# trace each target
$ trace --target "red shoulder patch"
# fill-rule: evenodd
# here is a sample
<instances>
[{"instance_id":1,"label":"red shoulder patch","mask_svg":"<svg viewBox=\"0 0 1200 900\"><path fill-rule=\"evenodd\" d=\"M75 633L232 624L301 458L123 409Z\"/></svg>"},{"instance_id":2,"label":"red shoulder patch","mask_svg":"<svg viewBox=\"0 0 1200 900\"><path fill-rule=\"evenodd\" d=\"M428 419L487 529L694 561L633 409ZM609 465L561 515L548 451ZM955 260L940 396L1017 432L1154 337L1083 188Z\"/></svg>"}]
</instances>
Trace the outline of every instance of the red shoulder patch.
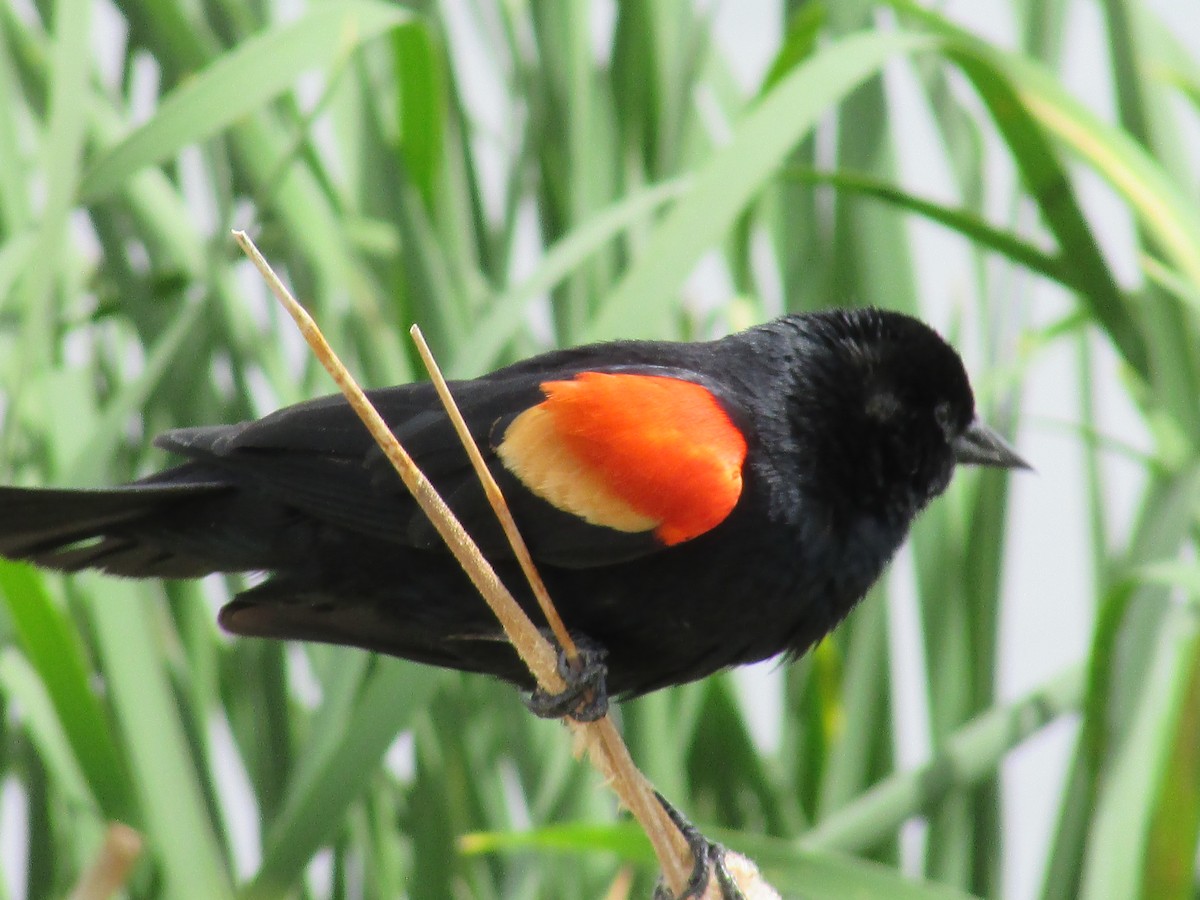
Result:
<instances>
[{"instance_id":1,"label":"red shoulder patch","mask_svg":"<svg viewBox=\"0 0 1200 900\"><path fill-rule=\"evenodd\" d=\"M552 504L595 524L630 532L654 530L660 541L670 546L703 534L725 519L737 503L742 488L742 468L747 449L745 438L710 392L698 384L664 376L583 372L570 381L549 381L540 386L548 399L519 415L509 426L497 450L502 461L528 488Z\"/></svg>"}]
</instances>

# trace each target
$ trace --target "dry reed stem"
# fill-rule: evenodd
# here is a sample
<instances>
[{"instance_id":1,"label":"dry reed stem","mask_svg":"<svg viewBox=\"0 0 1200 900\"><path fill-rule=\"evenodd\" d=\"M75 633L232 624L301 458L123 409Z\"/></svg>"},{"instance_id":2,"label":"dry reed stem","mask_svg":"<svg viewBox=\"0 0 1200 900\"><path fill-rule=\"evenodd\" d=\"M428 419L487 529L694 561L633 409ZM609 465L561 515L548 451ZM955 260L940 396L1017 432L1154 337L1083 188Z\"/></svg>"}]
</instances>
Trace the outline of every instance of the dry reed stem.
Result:
<instances>
[{"instance_id":1,"label":"dry reed stem","mask_svg":"<svg viewBox=\"0 0 1200 900\"><path fill-rule=\"evenodd\" d=\"M558 613L551 599L499 486L487 465L450 391L447 383L418 325L414 324L410 329L410 333L442 403L471 462L472 466L499 521L540 607L558 643L573 664L577 658L578 651L570 634Z\"/></svg>"},{"instance_id":2,"label":"dry reed stem","mask_svg":"<svg viewBox=\"0 0 1200 900\"><path fill-rule=\"evenodd\" d=\"M106 830L102 844L94 860L84 872L68 896L68 900L107 900L123 888L143 848L142 836L135 829L120 823L112 823Z\"/></svg>"}]
</instances>

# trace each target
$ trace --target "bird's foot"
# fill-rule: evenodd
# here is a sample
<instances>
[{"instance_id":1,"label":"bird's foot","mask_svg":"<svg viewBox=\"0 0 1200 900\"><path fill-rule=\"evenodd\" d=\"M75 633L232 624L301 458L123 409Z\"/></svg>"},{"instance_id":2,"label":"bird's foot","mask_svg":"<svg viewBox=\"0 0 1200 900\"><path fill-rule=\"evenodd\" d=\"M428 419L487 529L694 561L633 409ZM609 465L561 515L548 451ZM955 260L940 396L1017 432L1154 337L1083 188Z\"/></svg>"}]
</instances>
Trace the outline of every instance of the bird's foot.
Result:
<instances>
[{"instance_id":1,"label":"bird's foot","mask_svg":"<svg viewBox=\"0 0 1200 900\"><path fill-rule=\"evenodd\" d=\"M607 653L604 649L577 642L577 653L573 662L562 649L558 648L557 670L567 685L563 691L551 694L538 686L525 701L529 710L539 717L556 719L568 717L582 723L597 721L606 715L609 701L606 687L607 667L604 662Z\"/></svg>"},{"instance_id":2,"label":"bird's foot","mask_svg":"<svg viewBox=\"0 0 1200 900\"><path fill-rule=\"evenodd\" d=\"M709 884L710 874L716 879L722 900L747 900L726 866L726 849L718 843L710 841L691 823L660 793L656 791L655 795L673 823L684 837L692 854L694 862L693 869L681 895L675 897L660 880L652 900L702 900Z\"/></svg>"}]
</instances>

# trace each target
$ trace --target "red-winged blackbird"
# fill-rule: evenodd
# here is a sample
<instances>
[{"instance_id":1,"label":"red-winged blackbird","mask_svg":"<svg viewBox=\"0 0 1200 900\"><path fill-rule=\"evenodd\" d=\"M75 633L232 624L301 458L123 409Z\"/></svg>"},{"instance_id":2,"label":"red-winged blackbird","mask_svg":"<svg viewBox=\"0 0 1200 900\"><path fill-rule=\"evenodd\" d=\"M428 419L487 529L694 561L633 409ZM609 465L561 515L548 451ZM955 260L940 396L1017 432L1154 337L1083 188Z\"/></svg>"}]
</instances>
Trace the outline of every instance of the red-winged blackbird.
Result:
<instances>
[{"instance_id":1,"label":"red-winged blackbird","mask_svg":"<svg viewBox=\"0 0 1200 900\"><path fill-rule=\"evenodd\" d=\"M947 487L956 463L1015 468L1023 461L976 417L972 392L959 356L926 325L899 313L863 309L788 316L724 339L705 343L615 342L547 353L451 388L504 491L565 623L586 645L607 653L608 690L628 697L783 653L799 655L836 626L878 577L920 510ZM131 577L190 578L213 572L265 571L270 577L223 608L220 623L235 634L339 643L446 667L495 675L529 689L532 680L495 621L344 400L339 395L288 407L255 422L171 431L156 442L187 461L133 484L97 491L0 488L0 555L66 571L91 568ZM541 618L433 388L416 383L370 393L381 414L461 519L536 621Z\"/></svg>"}]
</instances>

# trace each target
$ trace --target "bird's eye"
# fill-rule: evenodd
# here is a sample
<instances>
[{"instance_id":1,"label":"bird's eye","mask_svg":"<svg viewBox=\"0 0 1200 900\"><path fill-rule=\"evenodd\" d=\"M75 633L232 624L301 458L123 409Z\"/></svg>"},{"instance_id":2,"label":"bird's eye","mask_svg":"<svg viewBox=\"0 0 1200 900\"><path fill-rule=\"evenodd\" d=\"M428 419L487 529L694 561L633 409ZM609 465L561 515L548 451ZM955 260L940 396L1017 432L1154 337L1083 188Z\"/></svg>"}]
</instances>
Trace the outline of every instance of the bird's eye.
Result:
<instances>
[{"instance_id":1,"label":"bird's eye","mask_svg":"<svg viewBox=\"0 0 1200 900\"><path fill-rule=\"evenodd\" d=\"M934 409L934 415L937 423L948 441L953 439L956 435L957 428L955 419L949 402L944 401L937 404Z\"/></svg>"}]
</instances>

